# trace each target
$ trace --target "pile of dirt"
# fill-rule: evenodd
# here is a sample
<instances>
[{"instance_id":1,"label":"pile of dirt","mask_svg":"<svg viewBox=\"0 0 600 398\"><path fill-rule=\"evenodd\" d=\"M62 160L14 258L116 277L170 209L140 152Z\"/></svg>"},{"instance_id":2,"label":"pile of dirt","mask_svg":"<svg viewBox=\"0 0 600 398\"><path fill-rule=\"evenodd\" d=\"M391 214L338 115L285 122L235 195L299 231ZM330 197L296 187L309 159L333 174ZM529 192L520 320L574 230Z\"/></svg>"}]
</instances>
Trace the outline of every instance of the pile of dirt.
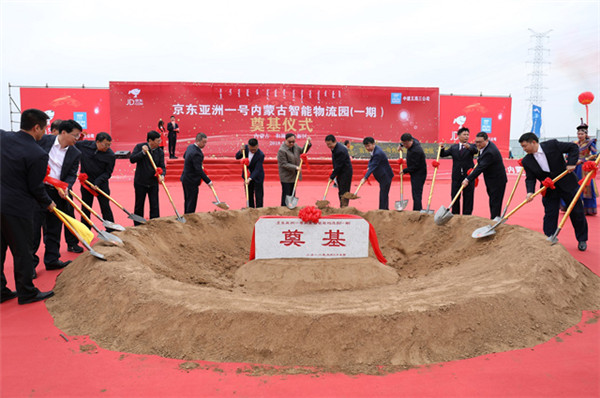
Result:
<instances>
[{"instance_id":1,"label":"pile of dirt","mask_svg":"<svg viewBox=\"0 0 600 398\"><path fill-rule=\"evenodd\" d=\"M600 278L574 259L561 245L550 246L542 234L517 226L503 225L492 238L471 239L472 231L491 222L475 216L455 216L445 226L436 226L432 216L413 212L370 211L365 214L354 209L325 209L323 215L344 213L361 215L374 225L387 266L377 263L373 254L362 260L248 260L253 225L261 215L298 215L284 207L190 214L185 225L172 218L157 219L118 234L125 243L123 247L106 246L102 241L94 247L110 260L104 263L84 252L58 278L54 297L46 302L57 326L72 335L88 335L106 349L192 360L257 363L287 367L306 366L349 373L380 373L380 366L398 368L473 357L478 355L533 346L546 341L580 321L581 311L600 309Z\"/></svg>"}]
</instances>

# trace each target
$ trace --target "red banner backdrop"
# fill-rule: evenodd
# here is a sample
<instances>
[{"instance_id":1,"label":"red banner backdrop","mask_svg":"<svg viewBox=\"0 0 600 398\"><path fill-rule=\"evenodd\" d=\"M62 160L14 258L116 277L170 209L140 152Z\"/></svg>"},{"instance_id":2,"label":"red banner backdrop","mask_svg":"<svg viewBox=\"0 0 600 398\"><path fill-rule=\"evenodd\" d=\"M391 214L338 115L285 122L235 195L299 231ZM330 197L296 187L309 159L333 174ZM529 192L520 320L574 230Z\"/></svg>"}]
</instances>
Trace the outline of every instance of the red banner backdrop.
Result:
<instances>
[{"instance_id":1,"label":"red banner backdrop","mask_svg":"<svg viewBox=\"0 0 600 398\"><path fill-rule=\"evenodd\" d=\"M507 97L456 96L448 95L440 95L440 127L438 141L446 143L453 143L457 141L456 133L459 128L464 127L469 128L471 134L470 141L473 142L476 134L482 130L489 134L491 140L496 144L504 157L508 158L510 146L511 98Z\"/></svg>"},{"instance_id":2,"label":"red banner backdrop","mask_svg":"<svg viewBox=\"0 0 600 398\"><path fill-rule=\"evenodd\" d=\"M20 88L20 94L21 110L25 110L31 108L36 108L44 111L51 117L47 127L47 132L50 133L50 125L54 120L61 119L73 119L79 121L83 128L86 134L86 138L93 139L98 132L110 132L110 116L109 93L109 89L81 88Z\"/></svg>"},{"instance_id":3,"label":"red banner backdrop","mask_svg":"<svg viewBox=\"0 0 600 398\"><path fill-rule=\"evenodd\" d=\"M334 134L339 141L348 140L361 145L353 145L353 154L360 156L364 136L372 136L379 142L399 142L401 134L409 132L422 141L434 142L438 135L439 88L374 87L274 84L176 83L146 82L110 82L111 121L112 133L115 140L113 146L117 150L131 150L136 143L145 141L147 132L156 129L160 117L167 124L171 115L175 116L180 128L176 154L180 157L199 131L209 136L205 151L206 155L231 157L242 143L255 136L267 157L274 157L287 132L295 133L301 146L309 135L313 141L311 155L329 157L331 153L324 144L324 136Z\"/></svg>"}]
</instances>

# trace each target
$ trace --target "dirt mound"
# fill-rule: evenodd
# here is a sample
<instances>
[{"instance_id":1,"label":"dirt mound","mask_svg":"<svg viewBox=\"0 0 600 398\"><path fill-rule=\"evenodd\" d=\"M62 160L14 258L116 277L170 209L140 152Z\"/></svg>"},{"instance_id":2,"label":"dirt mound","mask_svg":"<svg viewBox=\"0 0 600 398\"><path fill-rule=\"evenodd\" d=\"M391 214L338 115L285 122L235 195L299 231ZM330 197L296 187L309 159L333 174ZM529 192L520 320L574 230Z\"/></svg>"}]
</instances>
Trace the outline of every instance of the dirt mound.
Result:
<instances>
[{"instance_id":1,"label":"dirt mound","mask_svg":"<svg viewBox=\"0 0 600 398\"><path fill-rule=\"evenodd\" d=\"M381 366L404 367L452 360L537 345L579 322L582 310L600 309L600 278L576 261L561 245L550 246L543 235L518 226L503 225L492 238L472 240L471 232L491 221L471 216L456 216L444 226L434 225L433 216L412 212L371 211L363 214L355 209L326 209L323 214L344 213L361 215L374 225L388 267L377 263L372 252L367 260L248 260L253 225L260 215L297 215L286 208L267 208L186 215L186 225L165 217L117 234L126 242L122 248L97 244L96 249L110 260L102 263L86 252L65 269L57 280L56 295L46 302L57 326L70 334L88 335L106 349L193 360L261 363L280 366L311 366L350 373L378 373Z\"/></svg>"},{"instance_id":2,"label":"dirt mound","mask_svg":"<svg viewBox=\"0 0 600 398\"><path fill-rule=\"evenodd\" d=\"M293 296L318 292L353 290L358 290L394 284L398 281L398 274L390 267L385 266L373 258L353 258L349 259L330 259L326 260L302 259L296 259L255 260L249 262L238 269L235 274L235 283L249 293Z\"/></svg>"}]
</instances>

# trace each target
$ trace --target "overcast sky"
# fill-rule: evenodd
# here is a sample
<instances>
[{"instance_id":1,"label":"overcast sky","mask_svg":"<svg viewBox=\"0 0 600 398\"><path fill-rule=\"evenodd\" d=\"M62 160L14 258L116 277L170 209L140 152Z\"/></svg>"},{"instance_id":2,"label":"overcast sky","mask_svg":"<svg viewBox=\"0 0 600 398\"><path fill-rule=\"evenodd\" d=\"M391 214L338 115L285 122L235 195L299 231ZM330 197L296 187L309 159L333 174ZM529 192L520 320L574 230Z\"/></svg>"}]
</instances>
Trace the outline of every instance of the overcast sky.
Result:
<instances>
[{"instance_id":1,"label":"overcast sky","mask_svg":"<svg viewBox=\"0 0 600 398\"><path fill-rule=\"evenodd\" d=\"M580 117L585 117L585 109L578 101L578 94L590 90L597 98L590 107L590 132L600 127L600 1L530 1L524 0L480 1L326 1L248 0L244 1L152 0L55 1L1 0L0 128L9 129L8 85L31 85L108 87L109 81L163 81L324 84L417 87L439 87L441 94L513 96L511 134L513 139L529 129L527 91L534 42L528 29L540 32L551 31L545 44L548 49L543 109L543 134L547 136L574 135Z\"/></svg>"}]
</instances>

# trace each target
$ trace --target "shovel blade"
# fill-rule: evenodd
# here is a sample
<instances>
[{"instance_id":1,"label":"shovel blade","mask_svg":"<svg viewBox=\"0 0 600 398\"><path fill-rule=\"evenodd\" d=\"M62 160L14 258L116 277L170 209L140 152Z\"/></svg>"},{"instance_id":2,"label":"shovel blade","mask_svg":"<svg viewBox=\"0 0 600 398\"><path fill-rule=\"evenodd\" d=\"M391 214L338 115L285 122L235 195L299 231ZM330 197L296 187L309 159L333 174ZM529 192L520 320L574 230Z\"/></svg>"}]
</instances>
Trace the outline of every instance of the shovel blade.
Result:
<instances>
[{"instance_id":1,"label":"shovel blade","mask_svg":"<svg viewBox=\"0 0 600 398\"><path fill-rule=\"evenodd\" d=\"M408 200L401 200L395 202L395 209L398 211L402 211L406 208L408 204Z\"/></svg>"},{"instance_id":2,"label":"shovel blade","mask_svg":"<svg viewBox=\"0 0 600 398\"><path fill-rule=\"evenodd\" d=\"M110 233L104 231L98 230L97 229L98 237L101 239L108 242L115 244L122 245L123 241L118 237Z\"/></svg>"},{"instance_id":3,"label":"shovel blade","mask_svg":"<svg viewBox=\"0 0 600 398\"><path fill-rule=\"evenodd\" d=\"M478 239L493 235L496 233L495 228L492 227L494 226L485 226L475 230L472 234L472 238Z\"/></svg>"},{"instance_id":4,"label":"shovel blade","mask_svg":"<svg viewBox=\"0 0 600 398\"><path fill-rule=\"evenodd\" d=\"M136 214L128 213L128 218L134 221L141 223L146 223L147 221L146 219Z\"/></svg>"},{"instance_id":5,"label":"shovel blade","mask_svg":"<svg viewBox=\"0 0 600 398\"><path fill-rule=\"evenodd\" d=\"M92 249L89 250L89 251L91 255L95 257L104 261L106 261L107 260L105 256L99 253Z\"/></svg>"},{"instance_id":6,"label":"shovel blade","mask_svg":"<svg viewBox=\"0 0 600 398\"><path fill-rule=\"evenodd\" d=\"M110 221L104 220L103 222L103 226L106 228L118 231L125 231L125 229L124 227L120 225Z\"/></svg>"},{"instance_id":7,"label":"shovel blade","mask_svg":"<svg viewBox=\"0 0 600 398\"><path fill-rule=\"evenodd\" d=\"M177 220L178 221L182 223L186 223L186 219L184 217L180 216L176 218Z\"/></svg>"},{"instance_id":8,"label":"shovel blade","mask_svg":"<svg viewBox=\"0 0 600 398\"><path fill-rule=\"evenodd\" d=\"M286 205L289 209L293 209L296 208L297 205L299 200L297 197L288 195L285 200L286 204Z\"/></svg>"},{"instance_id":9,"label":"shovel blade","mask_svg":"<svg viewBox=\"0 0 600 398\"><path fill-rule=\"evenodd\" d=\"M440 226L445 224L453 217L453 213L449 209L444 207L445 206L441 206L439 210L436 213L434 217L434 222L438 225Z\"/></svg>"},{"instance_id":10,"label":"shovel blade","mask_svg":"<svg viewBox=\"0 0 600 398\"><path fill-rule=\"evenodd\" d=\"M558 238L557 238L560 231L560 228L558 228L556 232L552 235L547 238L547 242L548 240L551 244L552 245L556 245L554 244L558 243Z\"/></svg>"},{"instance_id":11,"label":"shovel blade","mask_svg":"<svg viewBox=\"0 0 600 398\"><path fill-rule=\"evenodd\" d=\"M218 202L212 202L214 205L222 209L227 210L229 209L229 206L224 202L220 202L220 201Z\"/></svg>"}]
</instances>

